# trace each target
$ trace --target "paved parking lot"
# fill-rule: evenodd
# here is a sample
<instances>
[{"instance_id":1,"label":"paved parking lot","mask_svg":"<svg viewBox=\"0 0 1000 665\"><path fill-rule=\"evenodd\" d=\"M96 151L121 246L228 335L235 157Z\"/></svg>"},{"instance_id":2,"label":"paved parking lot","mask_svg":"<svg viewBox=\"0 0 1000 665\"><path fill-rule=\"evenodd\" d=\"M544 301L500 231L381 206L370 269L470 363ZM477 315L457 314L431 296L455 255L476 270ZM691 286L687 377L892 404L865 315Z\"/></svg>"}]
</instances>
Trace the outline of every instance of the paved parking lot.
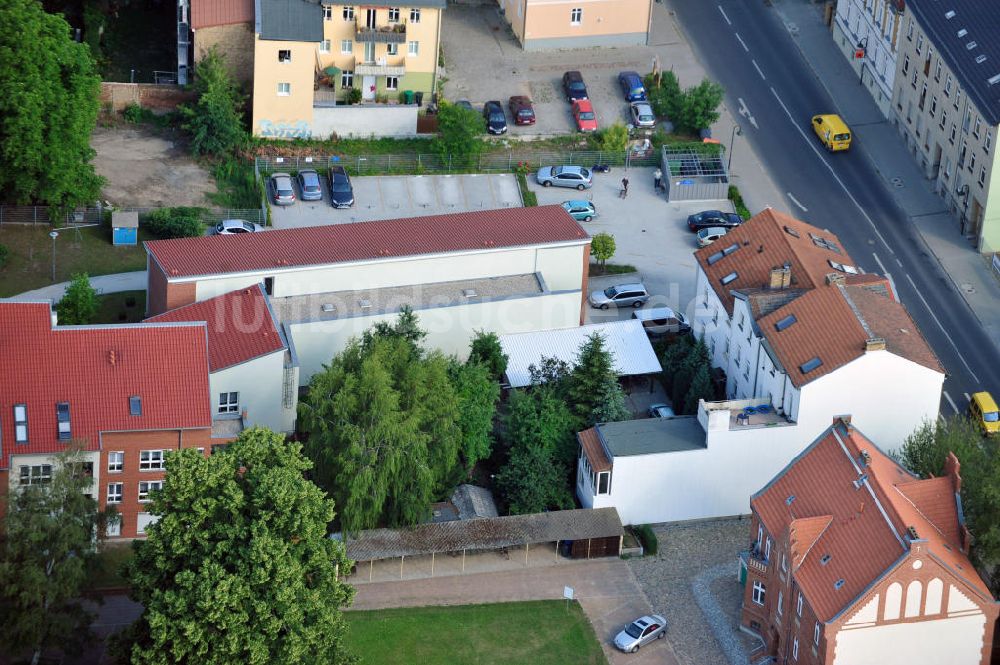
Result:
<instances>
[{"instance_id":1,"label":"paved parking lot","mask_svg":"<svg viewBox=\"0 0 1000 665\"><path fill-rule=\"evenodd\" d=\"M515 177L511 174L466 174L460 175L395 176L352 177L356 205L349 209L334 209L329 204L328 182L323 182L323 201L310 202L299 200L292 206L272 206L272 223L275 228L287 228L400 218L520 206L522 202Z\"/></svg>"},{"instance_id":2,"label":"paved parking lot","mask_svg":"<svg viewBox=\"0 0 1000 665\"><path fill-rule=\"evenodd\" d=\"M634 70L643 73L650 71L653 51L648 47L634 47L526 52L522 50L493 6L477 7L450 5L443 17L442 38L447 77L444 89L446 97L451 100L468 99L480 110L485 101L496 99L504 105L508 118L508 132L512 135L550 135L577 131L561 86L562 73L569 70L581 70L601 128L618 121L628 122L628 107L618 86L617 75L619 71ZM506 104L512 95L527 95L533 100L537 119L535 126L515 127Z\"/></svg>"}]
</instances>

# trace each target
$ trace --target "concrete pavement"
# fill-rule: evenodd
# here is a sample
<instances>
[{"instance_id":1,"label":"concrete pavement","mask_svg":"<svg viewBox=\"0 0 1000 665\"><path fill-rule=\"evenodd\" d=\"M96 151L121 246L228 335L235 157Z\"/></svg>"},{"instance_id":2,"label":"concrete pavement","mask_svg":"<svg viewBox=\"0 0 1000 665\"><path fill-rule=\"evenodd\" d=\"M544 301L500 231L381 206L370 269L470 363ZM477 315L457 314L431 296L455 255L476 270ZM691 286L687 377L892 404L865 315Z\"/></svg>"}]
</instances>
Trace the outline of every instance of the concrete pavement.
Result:
<instances>
[{"instance_id":1,"label":"concrete pavement","mask_svg":"<svg viewBox=\"0 0 1000 665\"><path fill-rule=\"evenodd\" d=\"M98 294L105 294L136 290L146 290L146 271L130 272L90 277L90 283ZM23 293L4 299L10 301L39 301L50 300L56 302L62 298L70 282L63 282Z\"/></svg>"}]
</instances>

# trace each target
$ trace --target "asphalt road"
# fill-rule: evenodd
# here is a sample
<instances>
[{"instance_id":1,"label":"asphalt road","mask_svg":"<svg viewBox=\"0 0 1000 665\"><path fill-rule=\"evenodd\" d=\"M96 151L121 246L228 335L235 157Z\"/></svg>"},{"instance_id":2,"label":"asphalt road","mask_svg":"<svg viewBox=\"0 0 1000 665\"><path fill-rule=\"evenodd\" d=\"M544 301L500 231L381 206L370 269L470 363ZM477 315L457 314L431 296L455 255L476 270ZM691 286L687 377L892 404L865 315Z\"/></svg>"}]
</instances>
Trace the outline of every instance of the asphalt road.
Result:
<instances>
[{"instance_id":1,"label":"asphalt road","mask_svg":"<svg viewBox=\"0 0 1000 665\"><path fill-rule=\"evenodd\" d=\"M672 5L695 51L711 77L725 86L728 107L740 110L740 100L753 111L756 127L745 117L740 120L744 137L753 147L782 191L789 192L788 210L805 221L836 233L854 260L867 272L888 273L900 298L948 372L940 412L946 416L967 409L966 394L985 389L1000 395L1000 354L975 317L878 176L861 146L855 145L848 153L828 154L811 132L810 119L815 113L836 112L836 107L801 55L776 12L760 3L743 0L680 0Z\"/></svg>"}]
</instances>

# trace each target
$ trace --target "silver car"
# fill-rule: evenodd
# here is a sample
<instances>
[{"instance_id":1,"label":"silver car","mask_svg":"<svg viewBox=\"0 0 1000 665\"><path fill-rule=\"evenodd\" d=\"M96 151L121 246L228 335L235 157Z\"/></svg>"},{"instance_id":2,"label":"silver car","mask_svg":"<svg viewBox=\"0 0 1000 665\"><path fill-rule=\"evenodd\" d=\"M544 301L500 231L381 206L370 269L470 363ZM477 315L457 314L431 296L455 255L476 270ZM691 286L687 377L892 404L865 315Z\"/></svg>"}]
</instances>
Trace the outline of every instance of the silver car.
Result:
<instances>
[{"instance_id":1,"label":"silver car","mask_svg":"<svg viewBox=\"0 0 1000 665\"><path fill-rule=\"evenodd\" d=\"M642 306L650 297L646 287L640 283L631 283L612 286L602 291L593 291L589 297L589 302L592 307L605 310L612 306L617 307L633 306L637 308Z\"/></svg>"},{"instance_id":2,"label":"silver car","mask_svg":"<svg viewBox=\"0 0 1000 665\"><path fill-rule=\"evenodd\" d=\"M672 418L677 416L671 407L664 403L657 403L650 406L648 410L648 414L650 418Z\"/></svg>"},{"instance_id":3,"label":"silver car","mask_svg":"<svg viewBox=\"0 0 1000 665\"><path fill-rule=\"evenodd\" d=\"M296 199L291 176L286 173L275 173L270 176L268 180L268 188L274 204L282 206L287 205L293 205Z\"/></svg>"},{"instance_id":4,"label":"silver car","mask_svg":"<svg viewBox=\"0 0 1000 665\"><path fill-rule=\"evenodd\" d=\"M541 167L536 174L536 179L539 184L545 187L554 186L574 188L582 191L591 187L593 183L592 172L588 168L577 166L558 166L554 167Z\"/></svg>"},{"instance_id":5,"label":"silver car","mask_svg":"<svg viewBox=\"0 0 1000 665\"><path fill-rule=\"evenodd\" d=\"M319 201L323 198L319 175L315 170L308 169L299 171L297 177L301 193L301 197L303 201Z\"/></svg>"},{"instance_id":6,"label":"silver car","mask_svg":"<svg viewBox=\"0 0 1000 665\"><path fill-rule=\"evenodd\" d=\"M706 247L722 237L728 232L728 229L721 227L709 227L698 230L696 234L698 247Z\"/></svg>"},{"instance_id":7,"label":"silver car","mask_svg":"<svg viewBox=\"0 0 1000 665\"><path fill-rule=\"evenodd\" d=\"M632 102L630 105L632 124L637 127L644 128L651 128L656 126L656 119L650 104L646 102Z\"/></svg>"},{"instance_id":8,"label":"silver car","mask_svg":"<svg viewBox=\"0 0 1000 665\"><path fill-rule=\"evenodd\" d=\"M215 228L215 234L220 235L232 235L256 232L262 231L263 227L257 224L241 219L228 219L220 222Z\"/></svg>"},{"instance_id":9,"label":"silver car","mask_svg":"<svg viewBox=\"0 0 1000 665\"><path fill-rule=\"evenodd\" d=\"M666 621L661 615L647 615L637 619L625 627L614 639L615 646L622 651L630 653L636 653L640 647L654 640L665 637Z\"/></svg>"}]
</instances>

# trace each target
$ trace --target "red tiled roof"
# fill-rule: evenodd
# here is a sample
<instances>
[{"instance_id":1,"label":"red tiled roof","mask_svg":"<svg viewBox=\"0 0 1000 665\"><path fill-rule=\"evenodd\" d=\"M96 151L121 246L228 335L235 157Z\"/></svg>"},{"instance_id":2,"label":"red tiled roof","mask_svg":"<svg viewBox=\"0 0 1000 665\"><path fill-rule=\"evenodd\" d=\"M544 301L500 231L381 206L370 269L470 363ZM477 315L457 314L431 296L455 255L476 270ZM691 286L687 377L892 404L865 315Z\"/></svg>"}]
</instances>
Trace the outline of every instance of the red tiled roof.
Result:
<instances>
[{"instance_id":1,"label":"red tiled roof","mask_svg":"<svg viewBox=\"0 0 1000 665\"><path fill-rule=\"evenodd\" d=\"M955 490L951 477L939 477L899 484L897 488L902 497L930 523L934 525L947 543L961 543L961 531L957 511L953 510Z\"/></svg>"},{"instance_id":2,"label":"red tiled roof","mask_svg":"<svg viewBox=\"0 0 1000 665\"><path fill-rule=\"evenodd\" d=\"M56 403L69 402L72 438L85 439L90 450L98 449L100 431L113 431L206 428L211 426L205 325L125 325L52 328L49 303L10 303L0 303L0 444L2 448L0 468L6 468L11 454L57 452L66 446L57 440ZM27 404L29 444L16 444L12 414L13 404ZM142 416L129 416L129 397L142 397Z\"/></svg>"},{"instance_id":3,"label":"red tiled roof","mask_svg":"<svg viewBox=\"0 0 1000 665\"><path fill-rule=\"evenodd\" d=\"M772 209L765 209L711 245L695 252L695 258L706 274L714 290L730 315L734 312L732 290L753 289L769 286L771 269L788 264L791 272L791 288L809 289L823 284L826 274L835 272L828 261L851 265L855 264L835 235ZM813 236L829 241L839 252L816 245ZM710 263L709 258L734 245L739 248ZM735 272L738 277L724 285L719 280Z\"/></svg>"},{"instance_id":4,"label":"red tiled roof","mask_svg":"<svg viewBox=\"0 0 1000 665\"><path fill-rule=\"evenodd\" d=\"M612 466L611 460L607 456L602 445L596 428L591 428L578 433L577 436L590 465L594 472L599 472L611 470Z\"/></svg>"},{"instance_id":5,"label":"red tiled roof","mask_svg":"<svg viewBox=\"0 0 1000 665\"><path fill-rule=\"evenodd\" d=\"M760 318L757 323L793 384L800 387L829 373L865 354L867 340L878 338L885 339L887 351L939 372L943 372L941 365L902 304L881 293L891 293L890 288L884 278L874 279L866 274L861 280L845 279L845 285L828 284L814 288ZM823 363L805 374L799 368L813 358L819 358ZM779 331L775 325L791 316L795 316L795 322ZM878 287L884 282L884 290Z\"/></svg>"},{"instance_id":6,"label":"red tiled roof","mask_svg":"<svg viewBox=\"0 0 1000 665\"><path fill-rule=\"evenodd\" d=\"M829 514L821 516L795 519L790 522L789 528L790 554L793 568L798 568L821 535L826 531L833 519Z\"/></svg>"},{"instance_id":7,"label":"red tiled roof","mask_svg":"<svg viewBox=\"0 0 1000 665\"><path fill-rule=\"evenodd\" d=\"M223 25L250 22L254 21L254 0L191 0L191 27L196 30L203 28Z\"/></svg>"},{"instance_id":8,"label":"red tiled roof","mask_svg":"<svg viewBox=\"0 0 1000 665\"><path fill-rule=\"evenodd\" d=\"M780 538L791 527L806 526L798 535L798 539L814 541L793 569L793 575L820 621L828 621L847 607L873 582L894 566L907 551L904 539L909 526L915 527L919 538L926 539L926 548L971 588L990 598L989 590L960 549L960 543L945 536L926 515L948 523L945 513L957 514L954 492L938 480L917 480L884 454L859 432L840 423L827 431L751 500L753 508L769 532ZM867 487L854 485L859 475L855 464L865 450L871 459L861 470L868 475ZM905 495L914 493L914 485L924 484L918 491L924 512L918 511ZM838 590L835 583L844 580Z\"/></svg>"},{"instance_id":9,"label":"red tiled roof","mask_svg":"<svg viewBox=\"0 0 1000 665\"><path fill-rule=\"evenodd\" d=\"M398 219L269 231L260 233L148 241L143 244L162 269L168 280L173 278L280 269L289 267L319 265L454 252L482 250L565 242L586 242L590 237L574 219L559 205L512 208Z\"/></svg>"},{"instance_id":10,"label":"red tiled roof","mask_svg":"<svg viewBox=\"0 0 1000 665\"><path fill-rule=\"evenodd\" d=\"M259 284L189 305L146 319L148 323L203 321L207 323L208 345L210 371L217 371L286 348L278 332L265 296Z\"/></svg>"}]
</instances>

